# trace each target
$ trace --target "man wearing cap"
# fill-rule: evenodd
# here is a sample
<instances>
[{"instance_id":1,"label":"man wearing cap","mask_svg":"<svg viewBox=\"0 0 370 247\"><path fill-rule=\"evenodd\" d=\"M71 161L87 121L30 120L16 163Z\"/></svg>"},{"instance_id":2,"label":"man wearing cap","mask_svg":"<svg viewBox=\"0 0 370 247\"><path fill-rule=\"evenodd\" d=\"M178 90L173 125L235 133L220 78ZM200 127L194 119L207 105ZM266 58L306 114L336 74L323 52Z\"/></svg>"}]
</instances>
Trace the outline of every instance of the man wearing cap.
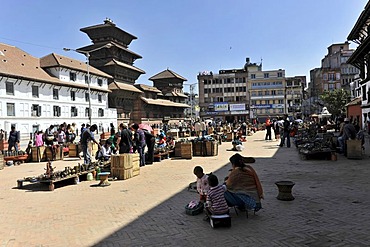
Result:
<instances>
[{"instance_id":1,"label":"man wearing cap","mask_svg":"<svg viewBox=\"0 0 370 247\"><path fill-rule=\"evenodd\" d=\"M92 141L97 144L99 149L101 148L100 144L95 140L93 133L94 132L97 130L97 125L95 124L93 124L90 128L85 130L82 134L81 139L81 143L83 154L84 160L84 164L88 164L88 166L91 162L91 155L89 150L88 147L89 142Z\"/></svg>"}]
</instances>

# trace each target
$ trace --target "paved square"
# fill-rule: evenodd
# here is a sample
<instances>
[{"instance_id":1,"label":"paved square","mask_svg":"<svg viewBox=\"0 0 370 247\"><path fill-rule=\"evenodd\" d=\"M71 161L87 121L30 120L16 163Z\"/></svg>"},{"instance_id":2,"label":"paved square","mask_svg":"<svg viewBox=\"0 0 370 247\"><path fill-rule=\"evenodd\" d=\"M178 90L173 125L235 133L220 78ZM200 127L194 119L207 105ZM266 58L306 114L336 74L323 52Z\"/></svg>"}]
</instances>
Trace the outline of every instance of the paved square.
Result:
<instances>
[{"instance_id":1,"label":"paved square","mask_svg":"<svg viewBox=\"0 0 370 247\"><path fill-rule=\"evenodd\" d=\"M45 163L29 163L0 170L0 246L319 246L370 246L370 174L368 153L363 160L349 160L342 156L338 156L338 161L322 160L300 160L296 148L279 148L276 142L264 142L264 132L260 131L248 138L241 155L254 157L258 160L253 165L259 175L264 191L263 209L256 215L250 214L248 220L244 213L231 211L232 227L212 229L207 222L202 221L203 215L189 216L185 214L184 207L189 201L198 198L197 194L186 190L189 183L196 180L192 172L194 166L201 165L206 172L214 172L221 181L231 167L227 159L235 152L226 150L232 147L230 142L223 143L219 148L219 155L215 157L195 157L191 160L169 159L142 168L139 176L128 180L111 182L111 187L93 187L100 181L84 181L76 185L57 186L53 192L47 191L47 187L37 184L25 185L23 189L16 189L16 179L44 173ZM278 189L274 183L279 180L290 180L296 182L292 190L296 200L287 202L277 200ZM52 163L59 169L77 164L83 160L66 160ZM370 147L367 143L367 153Z\"/></svg>"}]
</instances>

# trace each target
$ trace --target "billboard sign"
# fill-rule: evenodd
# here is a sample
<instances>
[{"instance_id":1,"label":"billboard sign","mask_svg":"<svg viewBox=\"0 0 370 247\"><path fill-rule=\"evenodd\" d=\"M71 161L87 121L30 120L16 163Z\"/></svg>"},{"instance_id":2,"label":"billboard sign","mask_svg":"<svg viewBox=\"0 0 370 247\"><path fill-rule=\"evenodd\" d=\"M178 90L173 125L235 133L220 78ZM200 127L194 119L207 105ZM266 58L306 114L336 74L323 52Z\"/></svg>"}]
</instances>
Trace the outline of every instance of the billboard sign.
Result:
<instances>
[{"instance_id":1,"label":"billboard sign","mask_svg":"<svg viewBox=\"0 0 370 247\"><path fill-rule=\"evenodd\" d=\"M214 103L214 111L218 111L216 112L223 111L228 111L228 103L226 102L221 102L219 103Z\"/></svg>"},{"instance_id":2,"label":"billboard sign","mask_svg":"<svg viewBox=\"0 0 370 247\"><path fill-rule=\"evenodd\" d=\"M246 108L245 104L230 104L230 111L242 111L246 110Z\"/></svg>"}]
</instances>

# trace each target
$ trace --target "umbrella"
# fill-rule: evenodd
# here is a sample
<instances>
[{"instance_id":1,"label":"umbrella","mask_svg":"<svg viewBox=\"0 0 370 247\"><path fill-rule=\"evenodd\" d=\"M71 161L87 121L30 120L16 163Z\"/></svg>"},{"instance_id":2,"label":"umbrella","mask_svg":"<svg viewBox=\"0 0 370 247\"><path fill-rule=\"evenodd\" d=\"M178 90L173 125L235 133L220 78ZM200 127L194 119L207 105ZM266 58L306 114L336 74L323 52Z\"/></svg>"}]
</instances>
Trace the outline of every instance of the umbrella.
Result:
<instances>
[{"instance_id":1,"label":"umbrella","mask_svg":"<svg viewBox=\"0 0 370 247\"><path fill-rule=\"evenodd\" d=\"M142 129L144 129L150 132L153 132L153 130L151 126L147 124L143 123L141 123L140 125L139 123L139 128Z\"/></svg>"}]
</instances>

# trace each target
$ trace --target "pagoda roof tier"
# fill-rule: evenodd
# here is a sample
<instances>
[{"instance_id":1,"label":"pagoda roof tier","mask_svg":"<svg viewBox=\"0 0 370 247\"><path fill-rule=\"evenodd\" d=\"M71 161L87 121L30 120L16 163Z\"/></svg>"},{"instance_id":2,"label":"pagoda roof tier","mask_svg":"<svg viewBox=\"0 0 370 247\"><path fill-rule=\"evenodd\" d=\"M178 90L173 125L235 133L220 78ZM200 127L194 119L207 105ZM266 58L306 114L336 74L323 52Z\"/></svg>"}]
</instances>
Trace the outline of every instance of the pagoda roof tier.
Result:
<instances>
[{"instance_id":1,"label":"pagoda roof tier","mask_svg":"<svg viewBox=\"0 0 370 247\"><path fill-rule=\"evenodd\" d=\"M157 88L152 86L141 84L137 84L135 85L138 89L139 88L144 91L148 91L156 93L161 93L161 91Z\"/></svg>"},{"instance_id":2,"label":"pagoda roof tier","mask_svg":"<svg viewBox=\"0 0 370 247\"><path fill-rule=\"evenodd\" d=\"M367 27L369 22L370 12L370 2L368 2L365 7L364 9L361 13L358 19L347 38L349 40L356 41L359 43L361 43L364 38L365 37L369 35L368 32Z\"/></svg>"},{"instance_id":3,"label":"pagoda roof tier","mask_svg":"<svg viewBox=\"0 0 370 247\"><path fill-rule=\"evenodd\" d=\"M179 79L183 81L187 81L187 79L172 71L168 69L165 70L155 75L148 79L154 81L154 80L171 79L175 79L173 78Z\"/></svg>"},{"instance_id":4,"label":"pagoda roof tier","mask_svg":"<svg viewBox=\"0 0 370 247\"><path fill-rule=\"evenodd\" d=\"M178 97L187 98L189 97L182 93L172 92L168 92L170 93L166 93L165 96L172 97Z\"/></svg>"},{"instance_id":5,"label":"pagoda roof tier","mask_svg":"<svg viewBox=\"0 0 370 247\"><path fill-rule=\"evenodd\" d=\"M130 91L136 93L143 93L143 92L135 87L135 86L125 83L115 81L111 83L110 83L108 87L110 91L111 90L121 90Z\"/></svg>"},{"instance_id":6,"label":"pagoda roof tier","mask_svg":"<svg viewBox=\"0 0 370 247\"><path fill-rule=\"evenodd\" d=\"M110 61L103 65L106 66L108 66L117 65L121 67L123 67L130 70L137 72L141 74L145 74L146 73L145 71L138 68L132 65L127 64L116 60L114 59L113 59Z\"/></svg>"},{"instance_id":7,"label":"pagoda roof tier","mask_svg":"<svg viewBox=\"0 0 370 247\"><path fill-rule=\"evenodd\" d=\"M125 46L129 46L132 40L137 39L137 37L117 27L116 26L110 19L106 19L103 24L100 24L82 28L79 30L87 34L94 44L95 43L100 42L104 40L108 40L110 41L114 40L121 44Z\"/></svg>"},{"instance_id":8,"label":"pagoda roof tier","mask_svg":"<svg viewBox=\"0 0 370 247\"><path fill-rule=\"evenodd\" d=\"M113 46L118 48L128 53L130 53L135 60L137 59L141 59L142 57L142 56L126 48L126 47L119 44L113 41L108 41L110 42L101 42L90 45L77 49L78 52L80 50L86 52L94 50L100 50L98 49L105 46L106 48L104 49L111 49L107 47L109 46Z\"/></svg>"},{"instance_id":9,"label":"pagoda roof tier","mask_svg":"<svg viewBox=\"0 0 370 247\"><path fill-rule=\"evenodd\" d=\"M161 99L151 99L143 97L140 98L147 104L152 105L166 106L171 107L188 108L190 108L190 106L186 104L174 102L169 100Z\"/></svg>"}]
</instances>

